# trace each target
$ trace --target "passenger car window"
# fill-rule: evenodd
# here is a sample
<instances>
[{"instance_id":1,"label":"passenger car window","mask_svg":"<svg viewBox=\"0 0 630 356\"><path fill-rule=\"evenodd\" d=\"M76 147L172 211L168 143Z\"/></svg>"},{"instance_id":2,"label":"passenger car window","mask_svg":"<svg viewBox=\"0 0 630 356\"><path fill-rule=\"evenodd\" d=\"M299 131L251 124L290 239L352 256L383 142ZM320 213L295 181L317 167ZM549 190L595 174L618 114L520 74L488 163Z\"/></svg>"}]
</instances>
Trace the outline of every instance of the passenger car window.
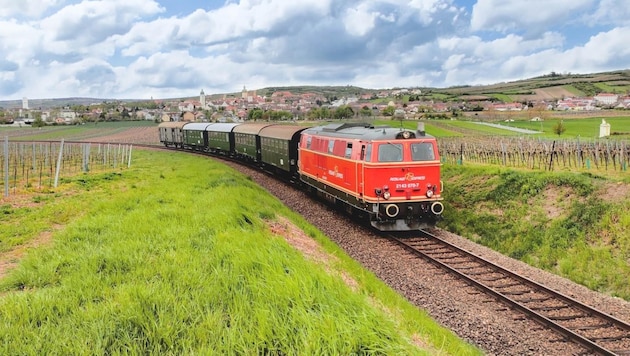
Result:
<instances>
[{"instance_id":1,"label":"passenger car window","mask_svg":"<svg viewBox=\"0 0 630 356\"><path fill-rule=\"evenodd\" d=\"M378 150L378 162L401 162L403 159L403 149L402 144L387 143L379 145Z\"/></svg>"},{"instance_id":2,"label":"passenger car window","mask_svg":"<svg viewBox=\"0 0 630 356\"><path fill-rule=\"evenodd\" d=\"M430 161L435 160L435 155L434 151L433 144L429 142L424 142L418 143L411 144L411 148L412 158L413 161Z\"/></svg>"}]
</instances>

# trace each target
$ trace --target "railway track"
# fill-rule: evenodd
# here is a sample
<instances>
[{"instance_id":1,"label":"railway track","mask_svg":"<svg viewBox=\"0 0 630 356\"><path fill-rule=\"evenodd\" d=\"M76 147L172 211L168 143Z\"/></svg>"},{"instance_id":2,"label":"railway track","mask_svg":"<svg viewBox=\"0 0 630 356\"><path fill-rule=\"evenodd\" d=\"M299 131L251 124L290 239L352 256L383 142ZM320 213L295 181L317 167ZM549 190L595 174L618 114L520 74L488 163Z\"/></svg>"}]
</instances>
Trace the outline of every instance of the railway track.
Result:
<instances>
[{"instance_id":1,"label":"railway track","mask_svg":"<svg viewBox=\"0 0 630 356\"><path fill-rule=\"evenodd\" d=\"M630 355L630 324L611 316L522 276L516 274L506 269L447 242L425 231L420 231L420 236L416 233L411 237L389 236L391 240L413 253L449 271L490 296L523 313L543 326L553 330L564 339L582 346L585 350L584 354L616 355Z\"/></svg>"}]
</instances>

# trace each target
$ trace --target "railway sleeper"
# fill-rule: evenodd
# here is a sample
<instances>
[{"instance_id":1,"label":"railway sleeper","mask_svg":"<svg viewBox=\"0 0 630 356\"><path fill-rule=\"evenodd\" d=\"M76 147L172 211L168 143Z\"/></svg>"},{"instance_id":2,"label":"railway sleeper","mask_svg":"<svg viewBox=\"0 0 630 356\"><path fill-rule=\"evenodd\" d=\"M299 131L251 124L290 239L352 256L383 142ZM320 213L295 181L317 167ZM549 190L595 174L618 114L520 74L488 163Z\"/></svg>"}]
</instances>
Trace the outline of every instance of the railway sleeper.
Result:
<instances>
[{"instance_id":1,"label":"railway sleeper","mask_svg":"<svg viewBox=\"0 0 630 356\"><path fill-rule=\"evenodd\" d=\"M589 339L596 342L611 342L620 341L628 338L626 334L625 336L618 336L616 337L612 336L594 337L590 337Z\"/></svg>"},{"instance_id":2,"label":"railway sleeper","mask_svg":"<svg viewBox=\"0 0 630 356\"><path fill-rule=\"evenodd\" d=\"M569 321L583 318L586 316L582 314L573 314L575 315L561 316L551 316L547 317L551 320L556 321Z\"/></svg>"},{"instance_id":3,"label":"railway sleeper","mask_svg":"<svg viewBox=\"0 0 630 356\"><path fill-rule=\"evenodd\" d=\"M523 290L521 291L514 291L506 292L502 293L505 295L514 296L520 296L532 292L529 290Z\"/></svg>"},{"instance_id":4,"label":"railway sleeper","mask_svg":"<svg viewBox=\"0 0 630 356\"><path fill-rule=\"evenodd\" d=\"M558 306L540 307L532 307L528 309L530 309L536 311L552 311L564 309L569 308L569 306L567 305L561 305L563 306Z\"/></svg>"},{"instance_id":5,"label":"railway sleeper","mask_svg":"<svg viewBox=\"0 0 630 356\"><path fill-rule=\"evenodd\" d=\"M513 287L518 286L522 286L522 284L518 282L515 282L511 283L507 283L502 285L494 286L494 288L499 289L504 289ZM493 281L509 278L508 276L503 276L503 277L493 280Z\"/></svg>"},{"instance_id":6,"label":"railway sleeper","mask_svg":"<svg viewBox=\"0 0 630 356\"><path fill-rule=\"evenodd\" d=\"M592 325L587 325L583 326L575 327L575 330L581 331L594 330L600 329L604 329L608 328L612 326L612 324L606 322L604 323Z\"/></svg>"},{"instance_id":7,"label":"railway sleeper","mask_svg":"<svg viewBox=\"0 0 630 356\"><path fill-rule=\"evenodd\" d=\"M500 276L483 279L484 282L494 282L508 278L510 277L502 275ZM505 285L501 285L495 287L497 288L506 288L519 284L509 284ZM491 274L495 272L493 272L488 272L485 274Z\"/></svg>"},{"instance_id":8,"label":"railway sleeper","mask_svg":"<svg viewBox=\"0 0 630 356\"><path fill-rule=\"evenodd\" d=\"M530 298L522 300L521 302L524 303L532 303L543 302L553 299L550 297L546 296L544 297L534 298Z\"/></svg>"}]
</instances>

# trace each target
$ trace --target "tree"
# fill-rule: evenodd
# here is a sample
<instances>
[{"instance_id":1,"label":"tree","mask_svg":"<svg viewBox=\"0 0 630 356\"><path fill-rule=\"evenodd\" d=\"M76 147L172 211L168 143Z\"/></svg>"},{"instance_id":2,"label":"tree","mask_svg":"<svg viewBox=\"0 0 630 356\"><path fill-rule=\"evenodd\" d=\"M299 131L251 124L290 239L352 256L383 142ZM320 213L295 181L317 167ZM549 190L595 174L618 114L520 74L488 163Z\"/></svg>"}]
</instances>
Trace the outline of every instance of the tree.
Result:
<instances>
[{"instance_id":1,"label":"tree","mask_svg":"<svg viewBox=\"0 0 630 356\"><path fill-rule=\"evenodd\" d=\"M559 136L563 134L566 130L566 128L561 119L553 128L554 133L555 133Z\"/></svg>"},{"instance_id":2,"label":"tree","mask_svg":"<svg viewBox=\"0 0 630 356\"><path fill-rule=\"evenodd\" d=\"M334 113L334 119L343 120L341 119L346 119L350 118L354 116L354 112L352 108L346 105L344 105L337 108Z\"/></svg>"},{"instance_id":3,"label":"tree","mask_svg":"<svg viewBox=\"0 0 630 356\"><path fill-rule=\"evenodd\" d=\"M363 117L371 117L373 114L372 110L366 105L364 105L359 112L359 115Z\"/></svg>"},{"instance_id":4,"label":"tree","mask_svg":"<svg viewBox=\"0 0 630 356\"><path fill-rule=\"evenodd\" d=\"M249 110L247 116L248 116L248 120L255 121L261 120L263 116L264 111L262 109L258 108L254 108L254 109Z\"/></svg>"},{"instance_id":5,"label":"tree","mask_svg":"<svg viewBox=\"0 0 630 356\"><path fill-rule=\"evenodd\" d=\"M33 127L42 127L46 125L46 123L42 120L41 113L35 113L34 116L34 120L32 124Z\"/></svg>"},{"instance_id":6,"label":"tree","mask_svg":"<svg viewBox=\"0 0 630 356\"><path fill-rule=\"evenodd\" d=\"M548 113L547 106L543 103L537 103L533 108L529 109L528 110L528 116L530 111L536 116L540 118L540 120L544 120L547 119Z\"/></svg>"},{"instance_id":7,"label":"tree","mask_svg":"<svg viewBox=\"0 0 630 356\"><path fill-rule=\"evenodd\" d=\"M395 112L395 107L390 105L391 106L388 106L382 110L382 115L385 116L393 116Z\"/></svg>"}]
</instances>

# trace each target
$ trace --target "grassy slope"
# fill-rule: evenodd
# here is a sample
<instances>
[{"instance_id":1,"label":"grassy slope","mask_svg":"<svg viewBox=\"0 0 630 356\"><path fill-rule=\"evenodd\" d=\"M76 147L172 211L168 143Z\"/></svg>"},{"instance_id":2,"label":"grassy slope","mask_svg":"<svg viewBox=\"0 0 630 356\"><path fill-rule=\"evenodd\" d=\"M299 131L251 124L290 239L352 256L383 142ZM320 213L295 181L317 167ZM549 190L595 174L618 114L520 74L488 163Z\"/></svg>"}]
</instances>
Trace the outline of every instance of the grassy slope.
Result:
<instances>
[{"instance_id":1,"label":"grassy slope","mask_svg":"<svg viewBox=\"0 0 630 356\"><path fill-rule=\"evenodd\" d=\"M58 191L37 196L19 206L2 204L3 233L21 238L16 244L33 245L15 270L0 280L0 340L0 353L7 354L17 350L24 354L158 354L234 354L238 353L325 354L379 353L390 354L479 354L475 349L461 342L448 331L440 327L348 257L315 229L245 177L211 160L187 155L137 151L131 169L66 179ZM267 222L281 215L286 216L320 244L334 259L326 266L308 260L267 227ZM341 274L351 276L357 283L352 288L345 284ZM40 221L27 231L20 229L34 217ZM43 238L52 234L52 242Z\"/></svg>"},{"instance_id":2,"label":"grassy slope","mask_svg":"<svg viewBox=\"0 0 630 356\"><path fill-rule=\"evenodd\" d=\"M630 271L630 221L626 213L630 207L630 194L624 190L624 184L588 174L521 171L492 167L444 165L443 170L443 179L445 183L446 213L442 226L505 254L571 279L592 289L630 300L630 287L626 281Z\"/></svg>"}]
</instances>

